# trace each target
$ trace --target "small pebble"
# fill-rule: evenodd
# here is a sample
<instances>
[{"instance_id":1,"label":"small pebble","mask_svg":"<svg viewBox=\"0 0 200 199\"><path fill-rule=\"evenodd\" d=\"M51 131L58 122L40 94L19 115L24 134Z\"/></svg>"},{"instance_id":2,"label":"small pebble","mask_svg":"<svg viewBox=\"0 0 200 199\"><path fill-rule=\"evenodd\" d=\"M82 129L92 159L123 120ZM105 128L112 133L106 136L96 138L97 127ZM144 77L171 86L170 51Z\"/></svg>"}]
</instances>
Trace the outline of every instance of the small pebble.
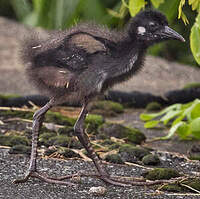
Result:
<instances>
[{"instance_id":1,"label":"small pebble","mask_svg":"<svg viewBox=\"0 0 200 199\"><path fill-rule=\"evenodd\" d=\"M105 187L99 186L97 187L92 187L89 189L89 193L100 196L102 195L106 195L105 194L107 190Z\"/></svg>"}]
</instances>

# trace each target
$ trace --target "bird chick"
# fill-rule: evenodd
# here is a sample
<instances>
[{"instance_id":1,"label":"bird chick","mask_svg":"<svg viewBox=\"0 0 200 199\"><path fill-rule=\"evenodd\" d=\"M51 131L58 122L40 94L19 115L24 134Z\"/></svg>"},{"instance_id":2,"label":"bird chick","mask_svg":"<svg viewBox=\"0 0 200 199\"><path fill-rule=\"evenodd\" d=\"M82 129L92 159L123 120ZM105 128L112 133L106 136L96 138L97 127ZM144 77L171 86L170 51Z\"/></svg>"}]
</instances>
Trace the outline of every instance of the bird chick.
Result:
<instances>
[{"instance_id":1,"label":"bird chick","mask_svg":"<svg viewBox=\"0 0 200 199\"><path fill-rule=\"evenodd\" d=\"M54 183L72 185L72 183L63 181L64 178L57 179L39 174L36 169L37 143L39 131L42 124L45 113L53 106L68 101L79 101L82 105L82 110L78 118L74 127L74 133L85 148L89 156L93 161L98 173L96 176L108 183L121 186L137 185L137 182L127 182L118 180L111 178L101 163L98 157L92 148L91 144L83 126L85 118L88 112L88 103L97 95L102 93L117 83L123 82L133 76L142 66L144 59L144 55L148 47L159 42L171 39L185 41L182 36L168 26L168 23L164 15L159 12L148 10L140 13L131 19L126 28L122 31L112 31L104 27L93 24L80 24L66 31L56 33L53 37L44 42L32 39L25 43L22 59L27 66L27 73L30 79L41 91L46 93L50 97L50 101L43 107L34 114L33 121L33 133L32 148L30 164L27 174L24 179L14 181L17 183L24 182L30 177L34 177L39 178L47 182Z\"/></svg>"}]
</instances>

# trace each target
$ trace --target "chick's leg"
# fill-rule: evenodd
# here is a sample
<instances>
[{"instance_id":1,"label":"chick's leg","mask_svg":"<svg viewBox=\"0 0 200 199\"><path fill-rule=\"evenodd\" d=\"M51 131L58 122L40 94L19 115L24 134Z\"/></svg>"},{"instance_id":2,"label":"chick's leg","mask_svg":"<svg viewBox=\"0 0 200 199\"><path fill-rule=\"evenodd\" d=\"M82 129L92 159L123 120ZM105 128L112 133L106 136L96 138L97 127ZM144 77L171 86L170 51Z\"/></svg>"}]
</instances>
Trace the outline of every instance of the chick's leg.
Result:
<instances>
[{"instance_id":1,"label":"chick's leg","mask_svg":"<svg viewBox=\"0 0 200 199\"><path fill-rule=\"evenodd\" d=\"M37 172L37 166L36 162L37 156L37 151L39 132L41 127L46 113L54 104L55 103L54 99L51 99L46 105L37 111L35 113L33 117L32 136L32 145L31 156L30 160L29 167L25 176L23 179L18 179L14 180L14 183L23 183L27 181L30 177L38 178L44 181L49 183L53 183L69 185L73 185L73 184L68 182L64 182L52 179L49 177L42 175Z\"/></svg>"}]
</instances>

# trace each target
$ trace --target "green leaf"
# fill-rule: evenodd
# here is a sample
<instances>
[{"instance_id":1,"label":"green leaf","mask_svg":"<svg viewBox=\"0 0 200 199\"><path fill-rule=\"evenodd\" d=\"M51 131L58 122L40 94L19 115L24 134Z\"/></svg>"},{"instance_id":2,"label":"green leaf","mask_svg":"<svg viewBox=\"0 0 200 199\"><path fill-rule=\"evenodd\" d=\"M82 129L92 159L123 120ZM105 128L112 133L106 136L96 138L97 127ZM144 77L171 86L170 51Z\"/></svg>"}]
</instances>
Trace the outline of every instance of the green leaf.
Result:
<instances>
[{"instance_id":1,"label":"green leaf","mask_svg":"<svg viewBox=\"0 0 200 199\"><path fill-rule=\"evenodd\" d=\"M159 10L165 14L170 24L171 23L172 23L177 16L179 4L180 0L166 0L168 1L164 1L164 3L160 5Z\"/></svg>"},{"instance_id":2,"label":"green leaf","mask_svg":"<svg viewBox=\"0 0 200 199\"><path fill-rule=\"evenodd\" d=\"M153 128L157 126L159 122L160 121L154 120L152 121L146 122L144 125L145 128Z\"/></svg>"},{"instance_id":3,"label":"green leaf","mask_svg":"<svg viewBox=\"0 0 200 199\"><path fill-rule=\"evenodd\" d=\"M180 126L179 127L176 132L177 132L177 133L180 137L182 139L187 139L188 137L191 133L190 129L190 125L185 122L182 122L184 123Z\"/></svg>"},{"instance_id":4,"label":"green leaf","mask_svg":"<svg viewBox=\"0 0 200 199\"><path fill-rule=\"evenodd\" d=\"M189 24L189 22L187 18L182 9L182 8L185 4L185 0L181 0L179 4L179 9L178 7L179 12L178 16L179 20L181 18L185 24L185 25Z\"/></svg>"},{"instance_id":5,"label":"green leaf","mask_svg":"<svg viewBox=\"0 0 200 199\"><path fill-rule=\"evenodd\" d=\"M196 21L193 26L191 30L190 39L190 44L191 50L196 61L200 66L200 46L199 48L200 40L200 13L199 13L196 18Z\"/></svg>"},{"instance_id":6,"label":"green leaf","mask_svg":"<svg viewBox=\"0 0 200 199\"><path fill-rule=\"evenodd\" d=\"M162 139L164 140L169 139L175 134L177 130L180 126L184 125L184 122L180 121L180 122L170 128L168 135L161 138Z\"/></svg>"},{"instance_id":7,"label":"green leaf","mask_svg":"<svg viewBox=\"0 0 200 199\"><path fill-rule=\"evenodd\" d=\"M152 3L155 8L158 8L160 5L161 4L165 1L163 0L151 0Z\"/></svg>"},{"instance_id":8,"label":"green leaf","mask_svg":"<svg viewBox=\"0 0 200 199\"><path fill-rule=\"evenodd\" d=\"M193 120L199 117L200 117L200 103L196 104L196 105L191 112L190 116L191 118L191 120Z\"/></svg>"},{"instance_id":9,"label":"green leaf","mask_svg":"<svg viewBox=\"0 0 200 199\"><path fill-rule=\"evenodd\" d=\"M160 121L164 123L165 126L172 118L173 118L182 112L181 110L171 110L165 114L160 120Z\"/></svg>"},{"instance_id":10,"label":"green leaf","mask_svg":"<svg viewBox=\"0 0 200 199\"><path fill-rule=\"evenodd\" d=\"M182 8L185 4L185 0L181 0L179 4L178 12L179 10L178 18L181 18L182 12Z\"/></svg>"},{"instance_id":11,"label":"green leaf","mask_svg":"<svg viewBox=\"0 0 200 199\"><path fill-rule=\"evenodd\" d=\"M195 138L200 139L200 117L198 118L197 118L190 123L190 130L192 134Z\"/></svg>"},{"instance_id":12,"label":"green leaf","mask_svg":"<svg viewBox=\"0 0 200 199\"><path fill-rule=\"evenodd\" d=\"M154 114L140 114L140 119L144 121L148 121L153 119L157 117L158 115L159 117L159 113L154 113L156 114L152 113Z\"/></svg>"},{"instance_id":13,"label":"green leaf","mask_svg":"<svg viewBox=\"0 0 200 199\"><path fill-rule=\"evenodd\" d=\"M145 0L129 0L129 10L132 17L134 17L139 11L145 7Z\"/></svg>"}]
</instances>

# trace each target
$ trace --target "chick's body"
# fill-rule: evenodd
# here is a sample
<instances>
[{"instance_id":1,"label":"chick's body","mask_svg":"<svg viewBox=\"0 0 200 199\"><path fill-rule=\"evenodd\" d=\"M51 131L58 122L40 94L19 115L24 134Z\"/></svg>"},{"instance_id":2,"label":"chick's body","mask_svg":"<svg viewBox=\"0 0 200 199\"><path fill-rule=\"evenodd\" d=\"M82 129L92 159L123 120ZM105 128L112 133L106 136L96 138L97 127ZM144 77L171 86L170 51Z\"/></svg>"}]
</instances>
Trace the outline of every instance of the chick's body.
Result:
<instances>
[{"instance_id":1,"label":"chick's body","mask_svg":"<svg viewBox=\"0 0 200 199\"><path fill-rule=\"evenodd\" d=\"M36 85L40 89L46 92L51 97L59 95L59 103L63 101L72 100L80 101L86 97L91 97L106 90L109 87L118 82L120 82L132 76L133 72L137 72L137 68L133 65L141 65L136 62L139 56L142 57L143 53L138 54L136 49L137 43L131 45L131 40L128 35L124 32L111 31L104 27L91 24L82 24L67 31L58 33L58 32L45 42L41 42L33 39L29 41L24 49L24 59L26 64L28 63L27 68L28 76Z\"/></svg>"}]
</instances>

